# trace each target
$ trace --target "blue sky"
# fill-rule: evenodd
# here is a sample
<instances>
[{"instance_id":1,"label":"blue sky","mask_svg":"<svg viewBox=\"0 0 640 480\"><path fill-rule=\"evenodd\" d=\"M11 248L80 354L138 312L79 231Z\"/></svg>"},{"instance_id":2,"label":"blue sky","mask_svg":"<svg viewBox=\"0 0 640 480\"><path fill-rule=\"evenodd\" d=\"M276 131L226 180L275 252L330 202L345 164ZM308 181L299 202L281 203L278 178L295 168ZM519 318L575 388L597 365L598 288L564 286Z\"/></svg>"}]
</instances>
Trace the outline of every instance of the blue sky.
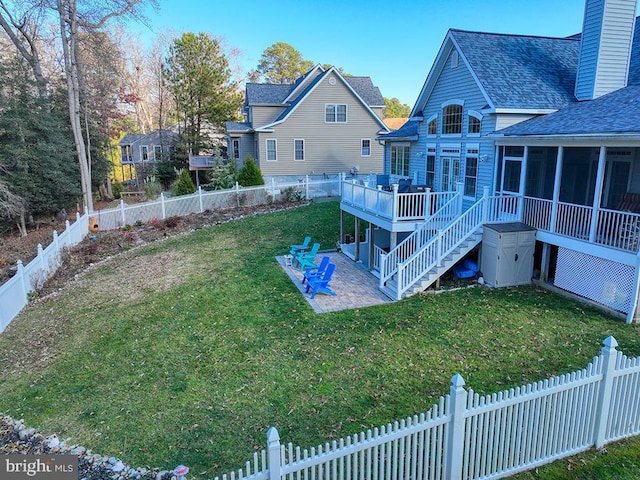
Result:
<instances>
[{"instance_id":1,"label":"blue sky","mask_svg":"<svg viewBox=\"0 0 640 480\"><path fill-rule=\"evenodd\" d=\"M301 0L221 2L217 0L160 0L160 12L148 11L150 28L129 25L132 30L139 32L143 41L148 41L156 34L169 29L177 35L187 31L209 33L222 40L227 51L233 48L240 50L239 67L246 72L256 67L264 49L279 41L289 43L314 63L332 64L353 75L370 76L385 97L397 97L403 103L413 106L448 28L479 31L561 37L581 31L585 0L410 0L395 2L375 0Z\"/></svg>"}]
</instances>

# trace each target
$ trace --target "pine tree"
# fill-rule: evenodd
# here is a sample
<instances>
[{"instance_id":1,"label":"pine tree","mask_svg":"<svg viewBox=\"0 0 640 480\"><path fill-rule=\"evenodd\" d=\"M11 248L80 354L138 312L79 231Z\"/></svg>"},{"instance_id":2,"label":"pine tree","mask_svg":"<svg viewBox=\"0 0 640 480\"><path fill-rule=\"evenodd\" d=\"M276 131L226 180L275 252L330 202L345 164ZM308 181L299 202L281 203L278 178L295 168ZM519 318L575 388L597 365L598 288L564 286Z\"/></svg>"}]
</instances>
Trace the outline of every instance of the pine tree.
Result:
<instances>
[{"instance_id":1,"label":"pine tree","mask_svg":"<svg viewBox=\"0 0 640 480\"><path fill-rule=\"evenodd\" d=\"M264 185L264 180L262 174L253 157L251 156L247 156L241 169L238 175L238 183L244 187L260 185Z\"/></svg>"},{"instance_id":2,"label":"pine tree","mask_svg":"<svg viewBox=\"0 0 640 480\"><path fill-rule=\"evenodd\" d=\"M174 195L179 196L186 195L194 193L196 190L190 174L188 170L182 169L178 177L174 190Z\"/></svg>"}]
</instances>

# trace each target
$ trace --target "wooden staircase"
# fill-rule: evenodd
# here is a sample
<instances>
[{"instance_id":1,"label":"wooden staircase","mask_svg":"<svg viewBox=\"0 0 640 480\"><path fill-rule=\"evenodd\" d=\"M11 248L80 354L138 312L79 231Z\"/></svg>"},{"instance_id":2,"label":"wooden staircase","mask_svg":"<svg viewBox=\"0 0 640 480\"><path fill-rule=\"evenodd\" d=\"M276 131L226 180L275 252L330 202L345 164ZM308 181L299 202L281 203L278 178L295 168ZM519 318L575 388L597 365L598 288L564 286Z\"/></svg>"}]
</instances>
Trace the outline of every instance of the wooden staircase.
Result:
<instances>
[{"instance_id":1,"label":"wooden staircase","mask_svg":"<svg viewBox=\"0 0 640 480\"><path fill-rule=\"evenodd\" d=\"M480 228L461 241L459 245L419 279L407 290L400 295L400 298L405 298L425 291L443 275L461 260L481 242L482 238L482 228ZM384 284L380 289L384 294L395 300L398 299L398 292L397 273Z\"/></svg>"}]
</instances>

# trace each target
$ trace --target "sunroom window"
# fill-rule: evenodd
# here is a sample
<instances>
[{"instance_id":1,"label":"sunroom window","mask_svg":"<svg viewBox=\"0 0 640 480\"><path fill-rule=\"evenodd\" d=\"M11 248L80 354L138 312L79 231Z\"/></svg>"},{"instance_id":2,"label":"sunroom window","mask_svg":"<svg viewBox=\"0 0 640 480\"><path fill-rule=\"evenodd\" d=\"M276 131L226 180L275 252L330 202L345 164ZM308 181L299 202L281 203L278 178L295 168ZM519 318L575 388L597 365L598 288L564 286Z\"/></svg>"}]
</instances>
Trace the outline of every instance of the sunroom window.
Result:
<instances>
[{"instance_id":1,"label":"sunroom window","mask_svg":"<svg viewBox=\"0 0 640 480\"><path fill-rule=\"evenodd\" d=\"M456 104L452 104L444 107L443 110L443 120L442 133L446 135L461 134L462 132L462 125L463 109L462 105Z\"/></svg>"}]
</instances>

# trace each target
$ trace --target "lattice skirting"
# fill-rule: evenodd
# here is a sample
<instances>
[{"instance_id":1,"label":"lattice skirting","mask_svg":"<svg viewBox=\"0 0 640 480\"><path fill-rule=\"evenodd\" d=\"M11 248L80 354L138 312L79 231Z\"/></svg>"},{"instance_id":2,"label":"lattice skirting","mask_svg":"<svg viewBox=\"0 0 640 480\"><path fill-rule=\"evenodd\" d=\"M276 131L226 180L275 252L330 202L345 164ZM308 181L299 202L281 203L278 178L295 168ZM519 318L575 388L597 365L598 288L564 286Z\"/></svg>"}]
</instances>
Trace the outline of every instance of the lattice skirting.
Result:
<instances>
[{"instance_id":1,"label":"lattice skirting","mask_svg":"<svg viewBox=\"0 0 640 480\"><path fill-rule=\"evenodd\" d=\"M559 247L558 252L554 285L558 287L598 303L626 314L632 308L633 300L634 267L593 256L565 248Z\"/></svg>"}]
</instances>

